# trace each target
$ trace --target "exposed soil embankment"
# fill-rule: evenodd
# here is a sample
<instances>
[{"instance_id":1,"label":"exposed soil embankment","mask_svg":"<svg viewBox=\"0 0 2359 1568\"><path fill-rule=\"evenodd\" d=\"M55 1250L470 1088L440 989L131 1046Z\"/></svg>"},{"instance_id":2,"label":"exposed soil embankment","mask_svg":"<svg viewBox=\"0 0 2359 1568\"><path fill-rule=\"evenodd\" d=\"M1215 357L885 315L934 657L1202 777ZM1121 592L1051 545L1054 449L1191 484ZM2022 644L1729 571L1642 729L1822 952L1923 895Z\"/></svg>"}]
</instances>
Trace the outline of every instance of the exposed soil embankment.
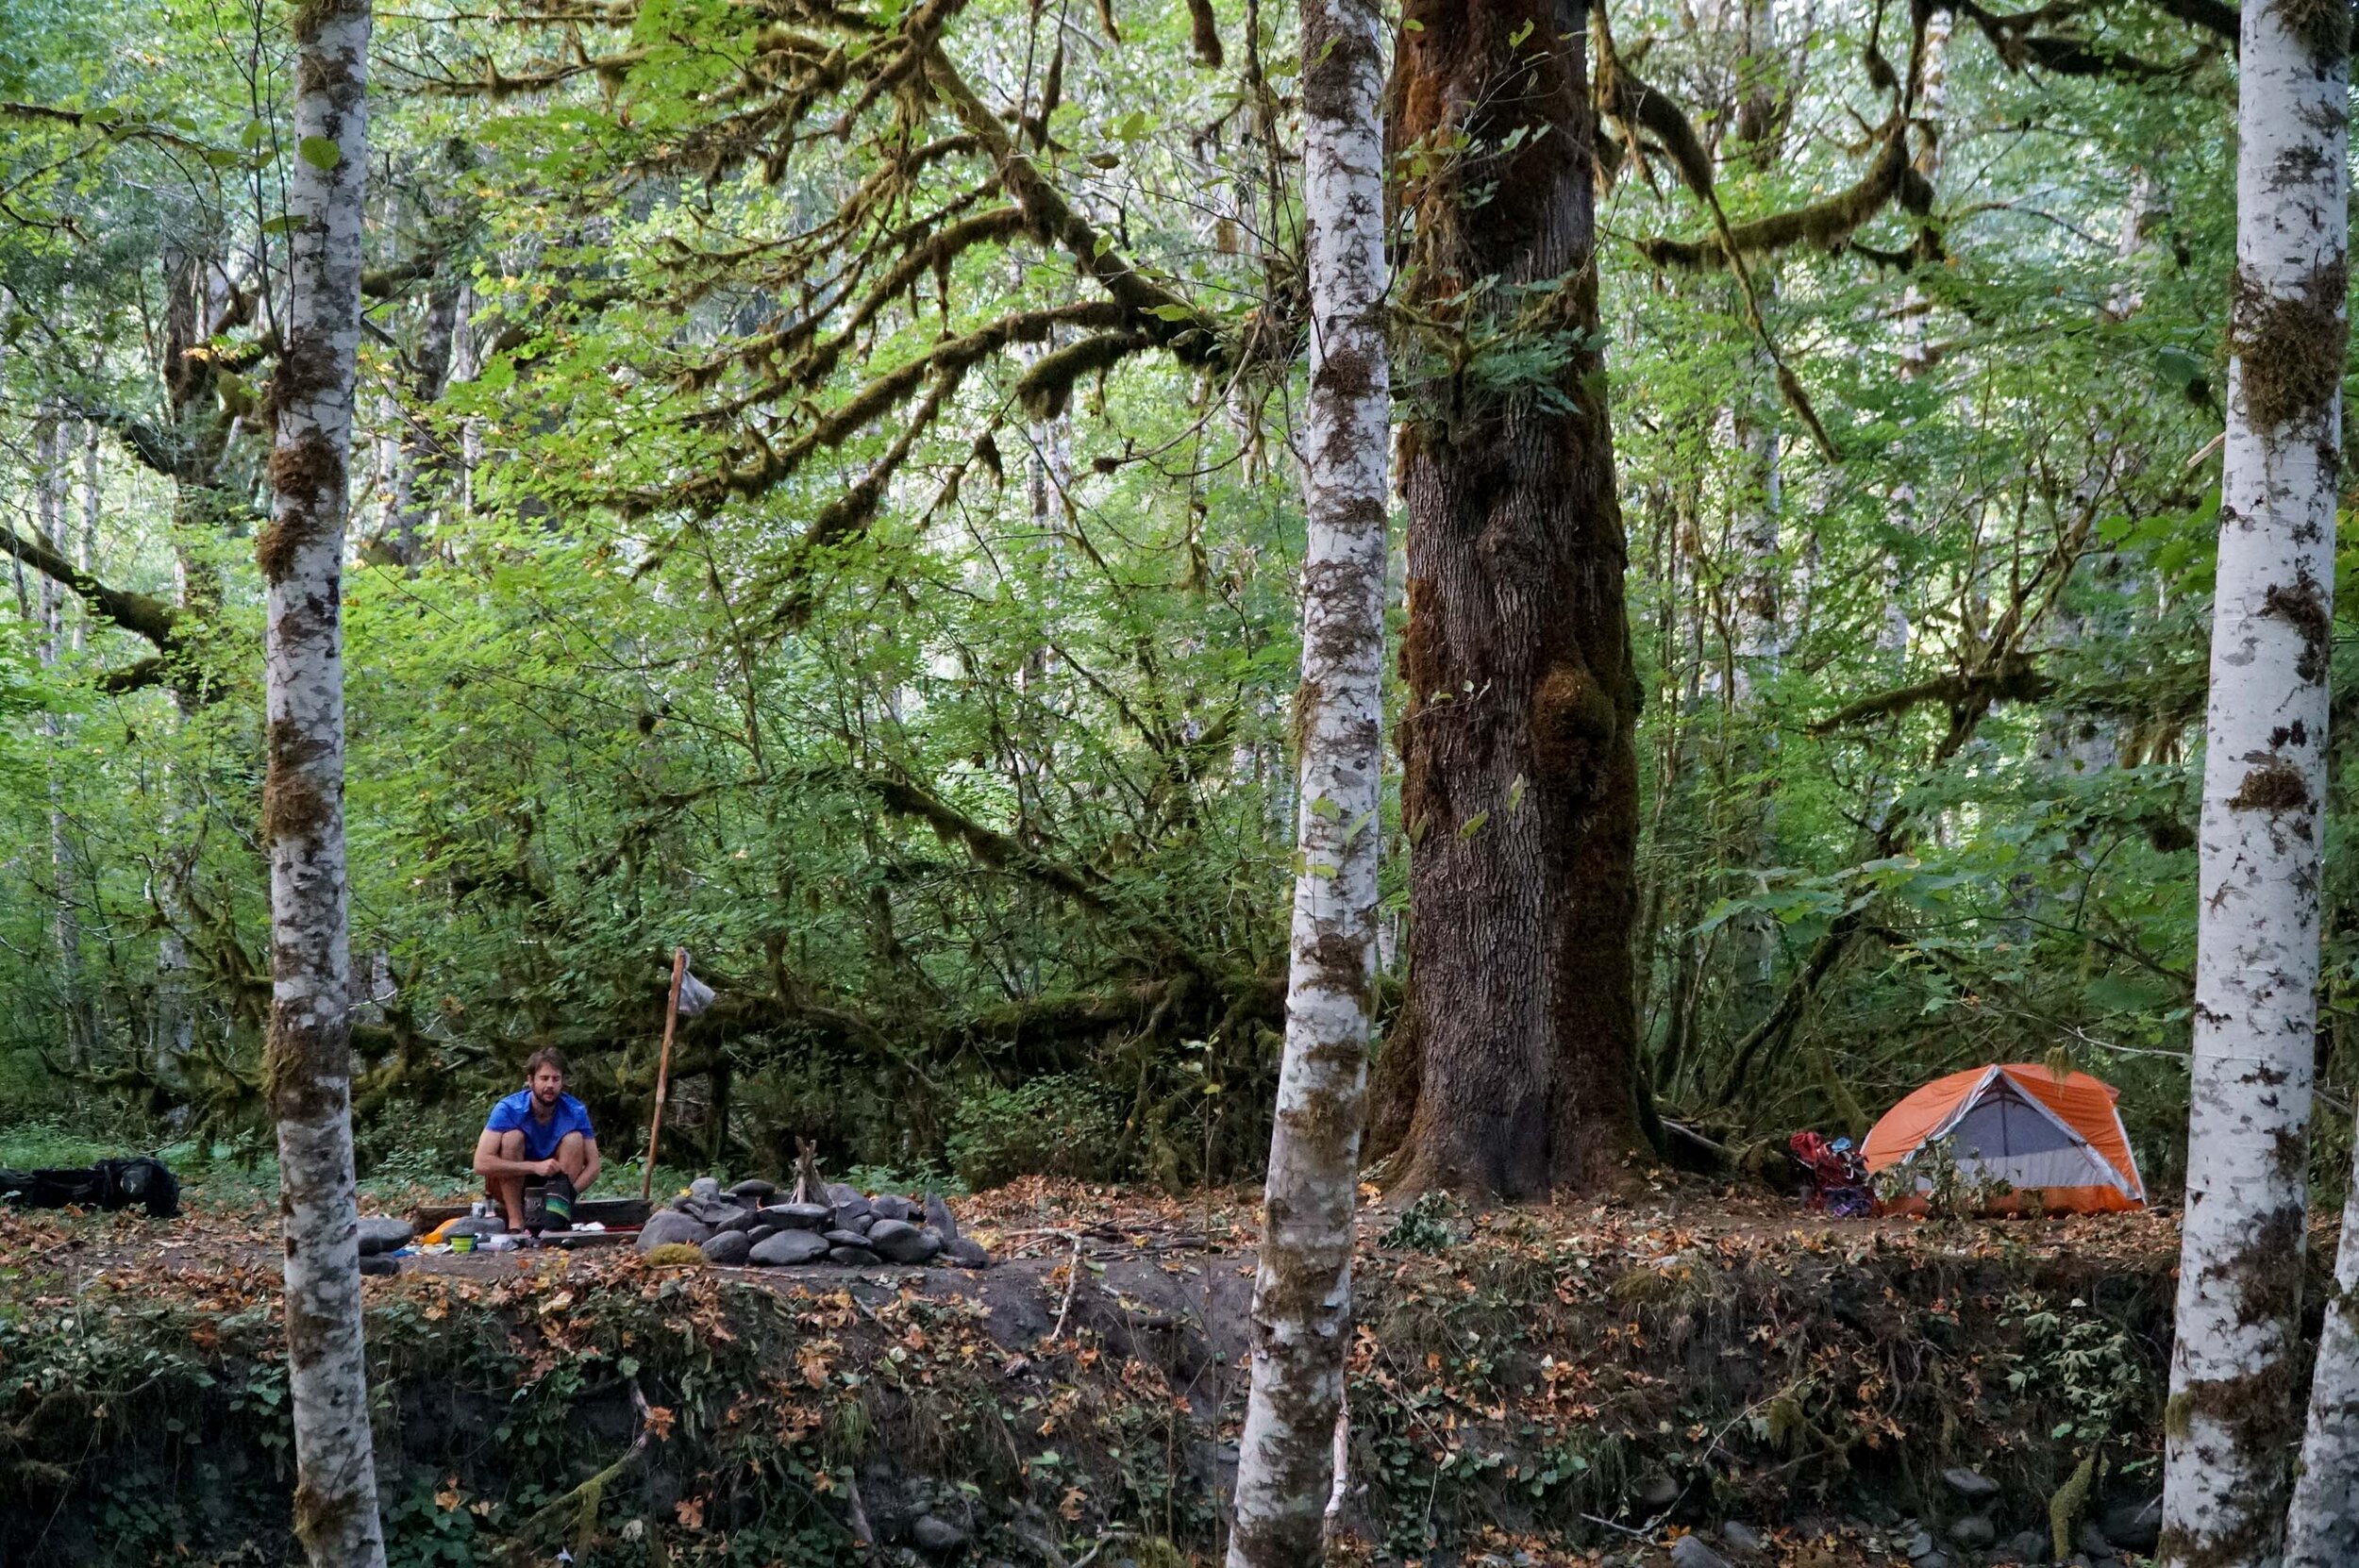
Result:
<instances>
[{"instance_id":1,"label":"exposed soil embankment","mask_svg":"<svg viewBox=\"0 0 2359 1568\"><path fill-rule=\"evenodd\" d=\"M443 1261L367 1285L381 1477L395 1562L576 1563L862 1562L887 1560L1166 1563L1216 1553L1243 1400L1252 1261L1244 1211L1033 1185L978 1202L972 1228L1007 1259L980 1275L895 1268L782 1276L654 1267L616 1254ZM1380 1561L1498 1554L1645 1560L1689 1526L1744 1560L1718 1526L1742 1519L1767 1538L1753 1561L1882 1561L1920 1527L1957 1563L1993 1559L1970 1514L1999 1542L2046 1521L2049 1499L2091 1453L2090 1517L2152 1488L2177 1241L2160 1217L1952 1226L1824 1221L1773 1206L1689 1197L1411 1226L1416 1247L1363 1251L1346 1522L1360 1553ZM285 1561L290 1461L273 1253L255 1217L200 1213L176 1231L127 1218L0 1217L0 1564ZM1966 1498L1939 1476L1963 1465L1996 1484L1996 1498Z\"/></svg>"}]
</instances>

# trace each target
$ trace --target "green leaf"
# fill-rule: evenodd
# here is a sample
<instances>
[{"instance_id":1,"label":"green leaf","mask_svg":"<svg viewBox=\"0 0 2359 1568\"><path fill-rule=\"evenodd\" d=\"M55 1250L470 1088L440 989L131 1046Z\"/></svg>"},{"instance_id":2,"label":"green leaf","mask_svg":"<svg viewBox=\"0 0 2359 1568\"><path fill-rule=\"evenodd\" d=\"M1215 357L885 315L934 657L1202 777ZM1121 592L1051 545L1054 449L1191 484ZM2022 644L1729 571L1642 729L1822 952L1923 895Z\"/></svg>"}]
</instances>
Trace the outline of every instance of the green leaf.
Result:
<instances>
[{"instance_id":1,"label":"green leaf","mask_svg":"<svg viewBox=\"0 0 2359 1568\"><path fill-rule=\"evenodd\" d=\"M1536 21L1528 17L1519 27L1513 33L1508 41L1511 48L1520 47L1534 30Z\"/></svg>"},{"instance_id":2,"label":"green leaf","mask_svg":"<svg viewBox=\"0 0 2359 1568\"><path fill-rule=\"evenodd\" d=\"M260 232L265 235L276 235L295 232L302 225L302 220L294 214L287 213L271 218L260 225Z\"/></svg>"},{"instance_id":3,"label":"green leaf","mask_svg":"<svg viewBox=\"0 0 2359 1568\"><path fill-rule=\"evenodd\" d=\"M340 166L343 159L343 150L337 142L329 139L315 136L302 138L297 144L297 153L304 162L323 172L332 172Z\"/></svg>"},{"instance_id":4,"label":"green leaf","mask_svg":"<svg viewBox=\"0 0 2359 1568\"><path fill-rule=\"evenodd\" d=\"M1476 813L1464 821L1458 830L1458 836L1463 840L1469 839L1481 831L1489 820L1491 814L1487 809Z\"/></svg>"},{"instance_id":5,"label":"green leaf","mask_svg":"<svg viewBox=\"0 0 2359 1568\"><path fill-rule=\"evenodd\" d=\"M1507 794L1506 808L1511 813L1519 809L1527 792L1527 781L1524 776L1519 773L1511 783Z\"/></svg>"},{"instance_id":6,"label":"green leaf","mask_svg":"<svg viewBox=\"0 0 2359 1568\"><path fill-rule=\"evenodd\" d=\"M1187 307L1174 302L1149 308L1146 313L1165 322L1179 323L1193 320L1194 312Z\"/></svg>"}]
</instances>

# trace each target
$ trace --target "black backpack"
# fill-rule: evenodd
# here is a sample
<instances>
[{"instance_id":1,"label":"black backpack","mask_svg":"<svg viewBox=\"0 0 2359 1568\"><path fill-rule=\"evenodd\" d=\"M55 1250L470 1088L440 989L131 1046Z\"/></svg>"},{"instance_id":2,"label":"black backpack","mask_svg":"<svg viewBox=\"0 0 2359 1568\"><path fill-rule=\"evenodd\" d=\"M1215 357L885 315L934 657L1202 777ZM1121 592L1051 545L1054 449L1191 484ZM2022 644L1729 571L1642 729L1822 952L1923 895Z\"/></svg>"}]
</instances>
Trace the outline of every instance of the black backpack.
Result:
<instances>
[{"instance_id":1,"label":"black backpack","mask_svg":"<svg viewBox=\"0 0 2359 1568\"><path fill-rule=\"evenodd\" d=\"M142 1157L101 1161L89 1168L14 1172L0 1170L0 1201L27 1208L51 1209L77 1206L117 1210L142 1206L151 1218L173 1218L178 1214L179 1183L166 1166L155 1159Z\"/></svg>"}]
</instances>

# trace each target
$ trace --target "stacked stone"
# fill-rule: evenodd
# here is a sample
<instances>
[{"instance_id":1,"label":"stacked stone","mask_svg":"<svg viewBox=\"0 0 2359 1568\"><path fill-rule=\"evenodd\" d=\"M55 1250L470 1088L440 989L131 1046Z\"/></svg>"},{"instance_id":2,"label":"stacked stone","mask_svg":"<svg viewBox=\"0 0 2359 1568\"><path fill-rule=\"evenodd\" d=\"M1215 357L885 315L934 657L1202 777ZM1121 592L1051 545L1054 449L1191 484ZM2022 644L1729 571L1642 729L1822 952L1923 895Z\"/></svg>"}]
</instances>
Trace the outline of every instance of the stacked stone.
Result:
<instances>
[{"instance_id":1,"label":"stacked stone","mask_svg":"<svg viewBox=\"0 0 2359 1568\"><path fill-rule=\"evenodd\" d=\"M640 1233L637 1249L644 1254L669 1243L697 1245L711 1263L732 1266L791 1267L827 1263L845 1266L944 1264L967 1268L984 1268L991 1260L986 1249L961 1235L955 1219L941 1196L929 1193L922 1203L895 1194L866 1195L847 1184L827 1185L824 1201L778 1201L777 1185L761 1179L744 1180L724 1192L713 1177L701 1177L670 1207L651 1215Z\"/></svg>"}]
</instances>

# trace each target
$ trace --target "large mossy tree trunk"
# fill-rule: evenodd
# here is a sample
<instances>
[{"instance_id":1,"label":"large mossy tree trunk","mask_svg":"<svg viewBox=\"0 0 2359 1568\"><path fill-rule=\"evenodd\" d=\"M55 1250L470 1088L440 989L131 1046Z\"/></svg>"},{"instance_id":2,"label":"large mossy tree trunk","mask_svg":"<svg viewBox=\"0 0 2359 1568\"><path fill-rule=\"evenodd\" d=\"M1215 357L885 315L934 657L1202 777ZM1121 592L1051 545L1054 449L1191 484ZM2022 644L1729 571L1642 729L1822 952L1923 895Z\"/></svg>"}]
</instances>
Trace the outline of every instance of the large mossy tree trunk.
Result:
<instances>
[{"instance_id":1,"label":"large mossy tree trunk","mask_svg":"<svg viewBox=\"0 0 2359 1568\"><path fill-rule=\"evenodd\" d=\"M294 13L297 155L289 160L290 287L284 350L274 382L273 518L256 549L266 585L266 774L263 826L271 870L273 996L267 1043L269 1087L280 1157L288 1375L296 1462L295 1526L314 1568L380 1568L386 1559L378 1515L362 1324L350 1102L351 997L343 806L344 728L340 601L358 343L366 166L366 64L372 20L370 0L310 0Z\"/></svg>"},{"instance_id":2,"label":"large mossy tree trunk","mask_svg":"<svg viewBox=\"0 0 2359 1568\"><path fill-rule=\"evenodd\" d=\"M1352 1253L1366 1053L1373 1017L1382 783L1383 661L1391 393L1386 342L1381 18L1377 0L1305 0L1301 8L1311 377L1300 449L1306 517L1295 880L1285 1035L1265 1192L1265 1218L1253 1305L1251 1387L1240 1447L1230 1568L1289 1568L1319 1560L1350 1333Z\"/></svg>"},{"instance_id":3,"label":"large mossy tree trunk","mask_svg":"<svg viewBox=\"0 0 2359 1568\"><path fill-rule=\"evenodd\" d=\"M1405 293L1421 335L1400 458L1409 521L1403 822L1413 847L1411 966L1406 1002L1380 1065L1373 1144L1395 1189L1443 1188L1515 1198L1603 1185L1640 1141L1633 1079L1637 688L1626 620L1625 555L1598 325L1593 172L1595 146L1585 72L1587 7L1579 0L1413 0L1406 8L1393 87L1413 272Z\"/></svg>"},{"instance_id":4,"label":"large mossy tree trunk","mask_svg":"<svg viewBox=\"0 0 2359 1568\"><path fill-rule=\"evenodd\" d=\"M2347 275L2348 10L2336 0L2254 0L2241 11L2237 257L2230 305L2230 369L2200 832L2200 883L2186 1203L2167 1437L2163 1562L2181 1568L2234 1568L2281 1562L2296 1431L2307 1152L2319 958L2319 909ZM2337 1420L2349 1419L2347 1392L2326 1388Z\"/></svg>"}]
</instances>

